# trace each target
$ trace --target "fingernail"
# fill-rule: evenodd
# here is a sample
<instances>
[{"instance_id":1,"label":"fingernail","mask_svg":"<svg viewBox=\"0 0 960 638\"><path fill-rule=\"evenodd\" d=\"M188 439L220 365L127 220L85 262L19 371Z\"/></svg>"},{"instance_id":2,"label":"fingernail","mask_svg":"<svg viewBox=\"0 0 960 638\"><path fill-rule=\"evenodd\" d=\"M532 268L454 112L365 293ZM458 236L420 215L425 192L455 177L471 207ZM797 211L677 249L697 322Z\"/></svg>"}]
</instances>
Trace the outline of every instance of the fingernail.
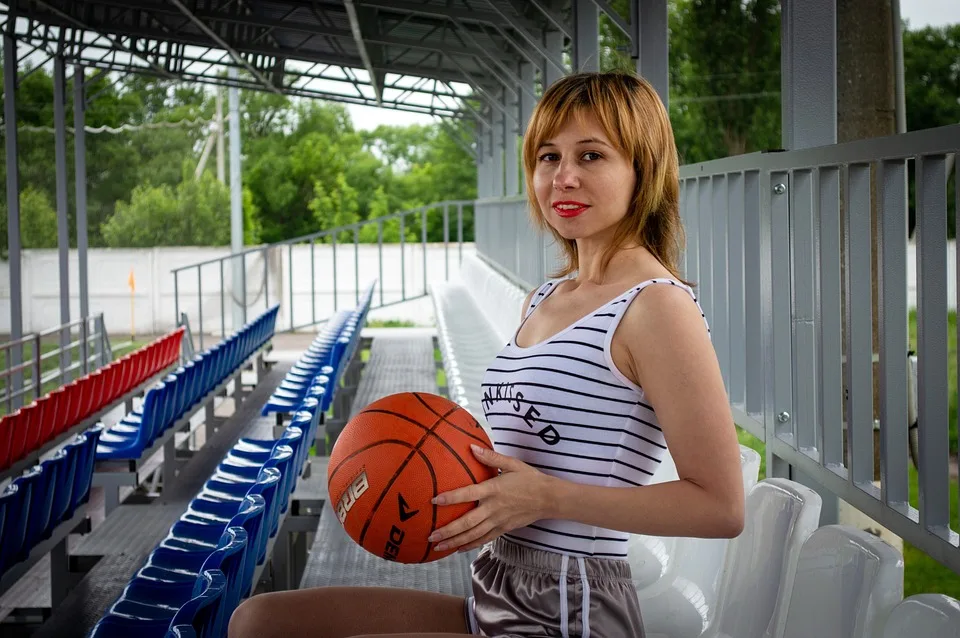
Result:
<instances>
[{"instance_id":1,"label":"fingernail","mask_svg":"<svg viewBox=\"0 0 960 638\"><path fill-rule=\"evenodd\" d=\"M474 452L479 455L483 455L485 452L484 448L480 446L475 444L471 444L471 447Z\"/></svg>"},{"instance_id":2,"label":"fingernail","mask_svg":"<svg viewBox=\"0 0 960 638\"><path fill-rule=\"evenodd\" d=\"M434 542L438 540L439 540L440 536L437 532L433 532L427 538L428 542Z\"/></svg>"},{"instance_id":3,"label":"fingernail","mask_svg":"<svg viewBox=\"0 0 960 638\"><path fill-rule=\"evenodd\" d=\"M447 549L447 545L443 543L441 543L434 546L434 551L443 551Z\"/></svg>"},{"instance_id":4,"label":"fingernail","mask_svg":"<svg viewBox=\"0 0 960 638\"><path fill-rule=\"evenodd\" d=\"M431 498L431 503L437 505L441 505L445 504L445 498L442 496L437 496L432 499Z\"/></svg>"}]
</instances>

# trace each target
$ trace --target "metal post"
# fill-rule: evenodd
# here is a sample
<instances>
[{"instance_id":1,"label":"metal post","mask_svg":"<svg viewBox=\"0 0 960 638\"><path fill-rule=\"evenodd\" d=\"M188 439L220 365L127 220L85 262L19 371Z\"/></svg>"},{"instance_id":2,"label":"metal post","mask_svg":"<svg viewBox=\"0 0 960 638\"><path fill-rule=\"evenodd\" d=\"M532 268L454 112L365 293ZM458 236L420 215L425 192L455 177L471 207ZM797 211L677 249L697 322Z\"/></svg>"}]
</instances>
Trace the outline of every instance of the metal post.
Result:
<instances>
[{"instance_id":1,"label":"metal post","mask_svg":"<svg viewBox=\"0 0 960 638\"><path fill-rule=\"evenodd\" d=\"M829 145L837 143L837 97L836 0L782 0L782 21L781 44L782 146L789 150Z\"/></svg>"},{"instance_id":2,"label":"metal post","mask_svg":"<svg viewBox=\"0 0 960 638\"><path fill-rule=\"evenodd\" d=\"M378 220L378 251L379 273L380 303L382 307L384 303L383 269L383 253L382 249L383 243L383 222Z\"/></svg>"},{"instance_id":3,"label":"metal post","mask_svg":"<svg viewBox=\"0 0 960 638\"><path fill-rule=\"evenodd\" d=\"M462 264L463 250L463 206L462 202L458 202L458 253L459 259L458 266ZM476 214L474 216L476 219Z\"/></svg>"},{"instance_id":4,"label":"metal post","mask_svg":"<svg viewBox=\"0 0 960 638\"><path fill-rule=\"evenodd\" d=\"M247 286L246 277L245 258L245 254L239 255L240 261L242 292L242 321L241 325L236 327L237 330L247 323Z\"/></svg>"},{"instance_id":5,"label":"metal post","mask_svg":"<svg viewBox=\"0 0 960 638\"><path fill-rule=\"evenodd\" d=\"M175 325L179 327L180 318L179 303L179 299L178 280L179 270L174 270L173 273L174 277L175 315Z\"/></svg>"},{"instance_id":6,"label":"metal post","mask_svg":"<svg viewBox=\"0 0 960 638\"><path fill-rule=\"evenodd\" d=\"M358 256L359 247L358 226L354 226L353 233L355 252L355 304L359 305L359 289L360 285L359 280L359 254Z\"/></svg>"},{"instance_id":7,"label":"metal post","mask_svg":"<svg viewBox=\"0 0 960 638\"><path fill-rule=\"evenodd\" d=\"M42 384L41 338L39 333L35 333L33 340L33 382L34 398L38 399L44 394ZM23 401L18 396L14 402Z\"/></svg>"},{"instance_id":8,"label":"metal post","mask_svg":"<svg viewBox=\"0 0 960 638\"><path fill-rule=\"evenodd\" d=\"M88 247L86 163L85 159L85 85L84 66L74 65L74 110L75 190L78 276L80 317L84 319L85 329L89 310L88 269L87 251ZM85 339L81 345L81 356L84 362L84 373L88 373L89 353L88 343Z\"/></svg>"},{"instance_id":9,"label":"metal post","mask_svg":"<svg viewBox=\"0 0 960 638\"><path fill-rule=\"evenodd\" d=\"M658 93L665 106L669 108L669 71L668 58L669 54L668 13L667 0L630 0L630 16L633 40L631 54L635 60L637 73L648 81Z\"/></svg>"},{"instance_id":10,"label":"metal post","mask_svg":"<svg viewBox=\"0 0 960 638\"><path fill-rule=\"evenodd\" d=\"M288 244L288 266L289 288L289 301L290 323L290 330L293 331L294 327L294 314L293 310L294 306L293 302L294 294L293 271L293 264L292 253L293 243Z\"/></svg>"},{"instance_id":11,"label":"metal post","mask_svg":"<svg viewBox=\"0 0 960 638\"><path fill-rule=\"evenodd\" d=\"M337 294L338 284L337 269L337 259L336 255L337 239L335 233L331 233L332 258L333 266L333 299L334 313L336 313L338 305Z\"/></svg>"},{"instance_id":12,"label":"metal post","mask_svg":"<svg viewBox=\"0 0 960 638\"><path fill-rule=\"evenodd\" d=\"M265 310L270 308L269 301L269 247L265 247L263 250L264 272L264 288Z\"/></svg>"},{"instance_id":13,"label":"metal post","mask_svg":"<svg viewBox=\"0 0 960 638\"><path fill-rule=\"evenodd\" d=\"M199 347L202 352L204 349L203 326L203 312L202 308L203 304L202 295L202 267L198 265L197 270L198 296L198 323L197 330L199 337Z\"/></svg>"},{"instance_id":14,"label":"metal post","mask_svg":"<svg viewBox=\"0 0 960 638\"><path fill-rule=\"evenodd\" d=\"M404 223L405 213L401 211L400 218L400 223L399 227L400 233L401 267L401 300L405 300L405 242L404 238L405 232L405 225Z\"/></svg>"},{"instance_id":15,"label":"metal post","mask_svg":"<svg viewBox=\"0 0 960 638\"><path fill-rule=\"evenodd\" d=\"M230 129L229 133L231 212L231 252L237 253L243 250L243 237L241 155L239 100L238 89L232 85L228 90L229 123ZM237 307L235 294L233 297L234 301L234 330L238 330L246 321L246 293L244 260L239 263L235 261L232 281L234 285L239 280L243 280L243 309ZM228 70L228 76L232 83L237 81L237 69L231 66ZM238 264L242 272L237 271Z\"/></svg>"},{"instance_id":16,"label":"metal post","mask_svg":"<svg viewBox=\"0 0 960 638\"><path fill-rule=\"evenodd\" d=\"M85 375L89 373L89 359L87 355L87 349L89 337L88 332L88 321L86 317L83 317L80 324L81 340L82 364L81 369L83 374Z\"/></svg>"},{"instance_id":17,"label":"metal post","mask_svg":"<svg viewBox=\"0 0 960 638\"><path fill-rule=\"evenodd\" d=\"M546 49L554 59L562 59L564 35L561 31L554 30L544 32L544 44ZM542 75L544 78L544 90L563 76L563 73L552 64L544 59L542 70Z\"/></svg>"},{"instance_id":18,"label":"metal post","mask_svg":"<svg viewBox=\"0 0 960 638\"><path fill-rule=\"evenodd\" d=\"M59 268L60 319L62 326L70 323L69 271L69 243L66 154L65 87L65 61L60 55L54 58L54 110L56 191ZM64 383L70 379L71 356L69 351L70 333L68 326L60 330L60 356L61 382Z\"/></svg>"},{"instance_id":19,"label":"metal post","mask_svg":"<svg viewBox=\"0 0 960 638\"><path fill-rule=\"evenodd\" d=\"M315 266L315 242L314 238L310 238L310 254L311 276L310 280L311 282L311 303L312 323L317 324L316 313L316 306L315 302L316 294L315 283L316 279Z\"/></svg>"},{"instance_id":20,"label":"metal post","mask_svg":"<svg viewBox=\"0 0 960 638\"><path fill-rule=\"evenodd\" d=\"M443 212L443 222L444 244L445 268L445 280L449 280L449 218L448 203L444 203Z\"/></svg>"},{"instance_id":21,"label":"metal post","mask_svg":"<svg viewBox=\"0 0 960 638\"><path fill-rule=\"evenodd\" d=\"M17 46L11 30L5 29L3 37L5 91L4 108L4 124L5 130L8 255L10 295L10 340L17 343L8 350L9 364L17 367L23 359L22 345L17 341L23 336L22 313L20 208L19 192L18 138L16 108L17 78ZM11 375L9 382L9 392L11 396L23 387L23 373L18 370ZM12 398L11 411L22 405L22 398L18 395Z\"/></svg>"},{"instance_id":22,"label":"metal post","mask_svg":"<svg viewBox=\"0 0 960 638\"><path fill-rule=\"evenodd\" d=\"M225 325L225 293L224 270L224 261L222 258L219 262L220 280L220 289L221 303L220 307L221 321L221 339L225 338L226 334Z\"/></svg>"},{"instance_id":23,"label":"metal post","mask_svg":"<svg viewBox=\"0 0 960 638\"><path fill-rule=\"evenodd\" d=\"M421 231L422 256L423 268L423 287L424 293L426 296L428 287L427 280L427 208L423 207L421 210L422 233Z\"/></svg>"},{"instance_id":24,"label":"metal post","mask_svg":"<svg viewBox=\"0 0 960 638\"><path fill-rule=\"evenodd\" d=\"M573 12L574 42L573 53L573 66L574 72L587 72L599 70L599 9L593 0L573 0L572 4Z\"/></svg>"}]
</instances>

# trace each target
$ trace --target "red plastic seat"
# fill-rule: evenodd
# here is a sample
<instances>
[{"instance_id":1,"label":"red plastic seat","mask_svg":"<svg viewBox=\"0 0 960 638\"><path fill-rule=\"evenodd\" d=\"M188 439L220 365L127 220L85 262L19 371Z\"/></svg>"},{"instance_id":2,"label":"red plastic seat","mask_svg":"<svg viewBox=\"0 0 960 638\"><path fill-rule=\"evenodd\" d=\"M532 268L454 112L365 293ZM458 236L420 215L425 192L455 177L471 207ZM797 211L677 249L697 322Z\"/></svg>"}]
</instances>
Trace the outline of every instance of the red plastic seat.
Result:
<instances>
[{"instance_id":1,"label":"red plastic seat","mask_svg":"<svg viewBox=\"0 0 960 638\"><path fill-rule=\"evenodd\" d=\"M12 465L21 459L26 453L27 431L23 426L24 416L22 408L6 417L8 421L11 432L10 450L8 466Z\"/></svg>"}]
</instances>

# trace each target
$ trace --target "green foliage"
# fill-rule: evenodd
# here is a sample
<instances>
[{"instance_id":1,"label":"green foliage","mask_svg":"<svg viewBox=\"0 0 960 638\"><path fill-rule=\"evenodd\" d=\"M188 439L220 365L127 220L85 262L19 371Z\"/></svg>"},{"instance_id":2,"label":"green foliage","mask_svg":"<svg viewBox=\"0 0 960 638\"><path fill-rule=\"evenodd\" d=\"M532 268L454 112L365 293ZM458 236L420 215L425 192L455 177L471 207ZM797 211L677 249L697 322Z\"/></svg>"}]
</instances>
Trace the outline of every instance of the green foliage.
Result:
<instances>
[{"instance_id":1,"label":"green foliage","mask_svg":"<svg viewBox=\"0 0 960 638\"><path fill-rule=\"evenodd\" d=\"M206 172L198 179L188 177L175 187L164 184L159 186L139 186L134 189L130 202L119 202L116 212L104 226L102 232L108 246L119 247L225 245L230 243L230 196L228 187Z\"/></svg>"},{"instance_id":2,"label":"green foliage","mask_svg":"<svg viewBox=\"0 0 960 638\"><path fill-rule=\"evenodd\" d=\"M359 209L357 191L348 184L343 173L338 173L336 177L332 188L325 187L323 183L319 180L314 183L314 198L309 202L308 207L313 213L313 218L319 231L323 231L356 223L359 219L358 210ZM349 231L335 233L337 242L344 242L353 241L353 233ZM332 236L327 236L320 239L325 243L332 241Z\"/></svg>"}]
</instances>

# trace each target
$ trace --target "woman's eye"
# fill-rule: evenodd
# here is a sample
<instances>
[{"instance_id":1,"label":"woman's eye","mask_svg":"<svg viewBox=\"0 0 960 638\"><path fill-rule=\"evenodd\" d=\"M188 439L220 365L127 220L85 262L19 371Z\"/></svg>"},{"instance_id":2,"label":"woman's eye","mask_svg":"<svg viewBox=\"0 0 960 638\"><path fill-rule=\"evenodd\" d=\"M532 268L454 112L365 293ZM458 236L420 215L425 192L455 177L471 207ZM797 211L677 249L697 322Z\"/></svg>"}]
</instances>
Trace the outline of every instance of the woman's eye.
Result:
<instances>
[{"instance_id":1,"label":"woman's eye","mask_svg":"<svg viewBox=\"0 0 960 638\"><path fill-rule=\"evenodd\" d=\"M583 155L583 158L589 161L591 161L602 158L600 154L596 152L588 152Z\"/></svg>"},{"instance_id":2,"label":"woman's eye","mask_svg":"<svg viewBox=\"0 0 960 638\"><path fill-rule=\"evenodd\" d=\"M545 153L539 157L540 162L547 161L556 161L557 155L554 153Z\"/></svg>"}]
</instances>

